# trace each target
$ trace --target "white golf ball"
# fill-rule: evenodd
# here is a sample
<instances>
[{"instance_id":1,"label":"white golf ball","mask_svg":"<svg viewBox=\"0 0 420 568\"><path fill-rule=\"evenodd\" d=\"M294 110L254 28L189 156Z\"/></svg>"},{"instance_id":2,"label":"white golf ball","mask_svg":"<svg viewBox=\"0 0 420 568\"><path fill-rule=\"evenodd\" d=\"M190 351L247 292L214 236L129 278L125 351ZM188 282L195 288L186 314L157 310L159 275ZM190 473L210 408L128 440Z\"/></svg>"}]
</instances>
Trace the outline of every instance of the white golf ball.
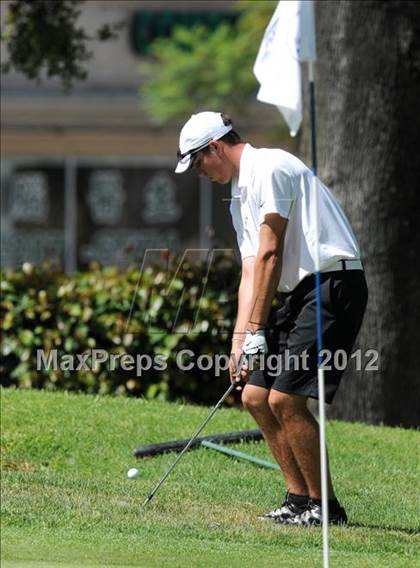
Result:
<instances>
[{"instance_id":1,"label":"white golf ball","mask_svg":"<svg viewBox=\"0 0 420 568\"><path fill-rule=\"evenodd\" d=\"M139 474L139 470L135 468L130 468L127 473L127 477L130 479L134 479Z\"/></svg>"}]
</instances>

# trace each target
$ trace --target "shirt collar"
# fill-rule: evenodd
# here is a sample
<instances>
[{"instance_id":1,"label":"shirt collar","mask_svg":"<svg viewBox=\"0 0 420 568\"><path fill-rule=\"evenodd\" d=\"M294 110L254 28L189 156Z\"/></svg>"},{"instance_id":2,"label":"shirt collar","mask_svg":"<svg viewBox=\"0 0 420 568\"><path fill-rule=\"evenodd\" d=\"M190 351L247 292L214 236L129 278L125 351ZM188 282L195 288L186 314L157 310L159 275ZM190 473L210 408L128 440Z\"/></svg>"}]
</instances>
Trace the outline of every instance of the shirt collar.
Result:
<instances>
[{"instance_id":1,"label":"shirt collar","mask_svg":"<svg viewBox=\"0 0 420 568\"><path fill-rule=\"evenodd\" d=\"M241 155L240 162L238 183L237 181L238 188L246 187L249 185L251 178L251 174L253 169L254 163L255 148L247 143L244 147Z\"/></svg>"}]
</instances>

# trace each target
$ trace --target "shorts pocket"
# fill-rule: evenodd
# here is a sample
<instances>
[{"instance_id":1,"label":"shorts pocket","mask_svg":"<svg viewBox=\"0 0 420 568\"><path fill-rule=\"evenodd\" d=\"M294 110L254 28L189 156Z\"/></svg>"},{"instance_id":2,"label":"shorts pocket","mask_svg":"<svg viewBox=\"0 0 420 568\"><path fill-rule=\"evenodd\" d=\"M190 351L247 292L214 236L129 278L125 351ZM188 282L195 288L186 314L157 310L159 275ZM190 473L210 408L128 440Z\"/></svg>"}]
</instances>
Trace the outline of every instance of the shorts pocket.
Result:
<instances>
[{"instance_id":1,"label":"shorts pocket","mask_svg":"<svg viewBox=\"0 0 420 568\"><path fill-rule=\"evenodd\" d=\"M275 319L275 324L281 328L290 320L291 316L291 311L290 302L291 298L285 298L284 302L276 312Z\"/></svg>"},{"instance_id":2,"label":"shorts pocket","mask_svg":"<svg viewBox=\"0 0 420 568\"><path fill-rule=\"evenodd\" d=\"M341 278L336 276L332 276L330 280L330 285L329 290L331 311L336 314L341 314L344 310L343 302L344 288L344 283Z\"/></svg>"}]
</instances>

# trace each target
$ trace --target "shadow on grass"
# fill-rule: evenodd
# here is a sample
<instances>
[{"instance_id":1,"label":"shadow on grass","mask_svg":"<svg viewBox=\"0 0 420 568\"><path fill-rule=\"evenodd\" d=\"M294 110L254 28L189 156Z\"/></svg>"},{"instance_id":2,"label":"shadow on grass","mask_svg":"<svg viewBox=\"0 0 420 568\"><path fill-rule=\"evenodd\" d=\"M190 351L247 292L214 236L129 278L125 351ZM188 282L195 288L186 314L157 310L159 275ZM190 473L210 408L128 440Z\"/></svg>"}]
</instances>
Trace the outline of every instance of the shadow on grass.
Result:
<instances>
[{"instance_id":1,"label":"shadow on grass","mask_svg":"<svg viewBox=\"0 0 420 568\"><path fill-rule=\"evenodd\" d=\"M349 523L347 526L350 528L357 528L370 529L388 532L392 531L397 532L402 532L409 535L420 535L420 529L413 528L395 527L386 527L379 525L370 524L362 523Z\"/></svg>"}]
</instances>

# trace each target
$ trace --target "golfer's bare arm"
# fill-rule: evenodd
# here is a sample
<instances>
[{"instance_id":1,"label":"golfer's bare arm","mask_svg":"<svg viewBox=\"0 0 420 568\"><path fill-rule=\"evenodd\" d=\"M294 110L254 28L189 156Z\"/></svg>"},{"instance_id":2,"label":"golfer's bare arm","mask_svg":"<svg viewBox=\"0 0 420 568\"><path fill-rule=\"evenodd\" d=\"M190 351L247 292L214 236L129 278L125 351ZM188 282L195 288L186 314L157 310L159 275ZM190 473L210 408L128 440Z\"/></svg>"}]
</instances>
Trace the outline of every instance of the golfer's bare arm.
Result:
<instances>
[{"instance_id":1,"label":"golfer's bare arm","mask_svg":"<svg viewBox=\"0 0 420 568\"><path fill-rule=\"evenodd\" d=\"M254 273L255 257L251 256L243 259L242 264L242 270L241 279L238 291L238 297L237 318L233 335L233 341L237 341L241 345L245 337L245 334L252 310Z\"/></svg>"},{"instance_id":2,"label":"golfer's bare arm","mask_svg":"<svg viewBox=\"0 0 420 568\"><path fill-rule=\"evenodd\" d=\"M246 257L242 263L242 274L238 294L238 303L237 318L233 338L238 341L242 340L247 329L253 330L258 329L258 324L265 325L274 295L277 288L281 273L281 265L285 230L287 226L287 220L276 214L268 214L261 225L260 232L260 243L258 252L256 257Z\"/></svg>"},{"instance_id":3,"label":"golfer's bare arm","mask_svg":"<svg viewBox=\"0 0 420 568\"><path fill-rule=\"evenodd\" d=\"M252 309L246 329L254 331L266 325L272 302L280 280L284 242L284 237L287 226L287 220L279 215L274 213L266 215L264 221L260 227L260 240L259 249L254 264L253 293L252 302Z\"/></svg>"}]
</instances>

